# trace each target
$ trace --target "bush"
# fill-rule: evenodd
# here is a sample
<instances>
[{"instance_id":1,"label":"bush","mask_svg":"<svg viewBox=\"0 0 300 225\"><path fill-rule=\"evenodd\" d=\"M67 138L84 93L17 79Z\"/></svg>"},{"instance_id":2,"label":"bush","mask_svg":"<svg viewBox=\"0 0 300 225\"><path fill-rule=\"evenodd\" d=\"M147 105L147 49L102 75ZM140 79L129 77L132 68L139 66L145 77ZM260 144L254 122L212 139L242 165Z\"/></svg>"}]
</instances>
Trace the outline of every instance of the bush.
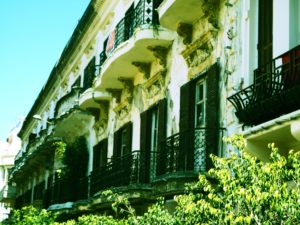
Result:
<instances>
[{"instance_id":1,"label":"bush","mask_svg":"<svg viewBox=\"0 0 300 225\"><path fill-rule=\"evenodd\" d=\"M123 196L107 191L102 193L109 196L114 202L112 207L116 214L116 217L108 216L86 215L78 218L78 221L70 220L64 223L59 223L55 222L55 215L45 210L39 211L31 207L27 207L20 210L15 210L10 220L10 224L36 224L93 225L135 225L139 224L144 225L150 225L154 224L158 225L215 224L259 224L263 225L280 224L300 224L300 153L290 152L287 158L280 155L277 148L272 143L269 147L271 148L270 162L264 163L251 156L244 151L245 144L244 139L240 136L233 136L225 140L240 150L236 153L231 151L231 156L227 158L212 157L213 162L215 167L209 171L207 175L200 175L198 182L187 185L187 193L179 196L175 196L175 200L178 204L175 210L172 214L165 209L163 199L159 199L157 203L151 206L145 214L141 216L137 216L134 209L130 205L129 201Z\"/></svg>"}]
</instances>

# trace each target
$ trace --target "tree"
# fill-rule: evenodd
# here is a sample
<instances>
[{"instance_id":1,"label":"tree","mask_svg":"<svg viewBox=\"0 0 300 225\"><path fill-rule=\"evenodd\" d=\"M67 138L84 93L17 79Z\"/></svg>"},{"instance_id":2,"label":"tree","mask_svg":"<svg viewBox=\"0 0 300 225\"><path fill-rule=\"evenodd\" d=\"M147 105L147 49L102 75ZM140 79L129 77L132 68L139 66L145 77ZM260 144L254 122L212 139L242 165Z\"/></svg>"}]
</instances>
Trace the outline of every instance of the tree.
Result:
<instances>
[{"instance_id":1,"label":"tree","mask_svg":"<svg viewBox=\"0 0 300 225\"><path fill-rule=\"evenodd\" d=\"M225 140L230 143L238 149L238 153L232 152L230 157L226 158L212 157L215 168L209 171L208 176L200 175L199 180L196 184L190 185L188 194L177 196L176 199L178 206L175 213L178 224L283 224L300 224L300 218L300 153L290 151L288 157L281 156L273 144L268 145L271 149L270 162L264 163L249 155L245 150L245 140L240 136L232 136Z\"/></svg>"},{"instance_id":2,"label":"tree","mask_svg":"<svg viewBox=\"0 0 300 225\"><path fill-rule=\"evenodd\" d=\"M140 224L175 225L214 224L218 225L229 224L257 224L261 225L282 224L300 224L300 152L290 151L287 157L281 156L274 144L268 145L271 149L270 162L264 163L259 161L254 157L245 152L245 140L240 136L233 136L226 139L227 142L232 144L238 151L232 151L229 158L220 158L216 156L211 156L214 166L207 174L200 174L198 182L187 185L187 190L186 194L175 196L175 200L178 204L174 212L171 213L165 209L163 199L159 199L157 203L149 207L148 211L143 216L137 216L134 209L130 206L130 202L123 196L107 191L102 194L110 196L113 203L112 208L116 213L116 217L100 215L86 215L78 218L78 220L70 220L64 223L39 223L44 224L86 225L84 224L99 225L104 224L117 225L130 224L135 225ZM12 218L15 223L11 224L31 224L32 216L17 216L23 214L17 211ZM43 221L50 215L43 213L34 212L39 218L33 221ZM48 221L54 221L53 217Z\"/></svg>"}]
</instances>

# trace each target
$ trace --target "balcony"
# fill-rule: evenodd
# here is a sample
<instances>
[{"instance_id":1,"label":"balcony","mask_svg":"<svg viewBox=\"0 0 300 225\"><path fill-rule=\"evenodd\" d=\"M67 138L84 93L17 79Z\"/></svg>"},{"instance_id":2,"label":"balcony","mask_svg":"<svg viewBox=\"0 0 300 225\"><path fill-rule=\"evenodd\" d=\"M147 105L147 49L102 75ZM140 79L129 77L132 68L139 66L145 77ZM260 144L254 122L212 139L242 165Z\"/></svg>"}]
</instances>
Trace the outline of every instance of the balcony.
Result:
<instances>
[{"instance_id":1,"label":"balcony","mask_svg":"<svg viewBox=\"0 0 300 225\"><path fill-rule=\"evenodd\" d=\"M229 97L228 100L232 103L236 110L236 115L240 122L246 125L257 125L269 121L285 114L288 114L297 110L300 109L300 100L299 96L300 90L300 46L297 47L275 58L269 63L260 67L254 71L254 83L248 87Z\"/></svg>"},{"instance_id":2,"label":"balcony","mask_svg":"<svg viewBox=\"0 0 300 225\"><path fill-rule=\"evenodd\" d=\"M102 190L109 189L107 188L117 187L147 183L146 174L145 167L146 169L145 160L145 156L142 152L138 151L134 151L129 154L127 154L121 157L115 158L105 166L99 169L92 172L91 177L91 186L90 184L91 192L91 196Z\"/></svg>"},{"instance_id":3,"label":"balcony","mask_svg":"<svg viewBox=\"0 0 300 225\"><path fill-rule=\"evenodd\" d=\"M14 167L12 167L10 174L10 179L14 180L26 176L26 174L28 174L32 173L35 168L40 166L44 164L49 158L53 154L50 143L54 142L54 141L58 140L57 138L53 138L52 135L52 131L53 127L54 126L50 125L45 130L41 131L39 136L35 136L34 139L33 137L27 146L26 151L20 156L15 161Z\"/></svg>"},{"instance_id":4,"label":"balcony","mask_svg":"<svg viewBox=\"0 0 300 225\"><path fill-rule=\"evenodd\" d=\"M158 150L156 154L156 166L155 170L156 179L171 177L188 177L188 175L197 177L200 172L206 172L212 167L212 163L210 158L210 154L218 155L218 149L222 149L222 145L223 129L218 128L214 129L208 128L195 128L195 129L182 132L173 135L169 137L158 146Z\"/></svg>"},{"instance_id":5,"label":"balcony","mask_svg":"<svg viewBox=\"0 0 300 225\"><path fill-rule=\"evenodd\" d=\"M73 87L72 90L58 101L56 106L55 113L55 120L54 137L60 137L68 139L70 137L75 137L84 135L88 130L88 125L92 119L92 115L88 112L79 108L79 99L81 92L81 88Z\"/></svg>"},{"instance_id":6,"label":"balcony","mask_svg":"<svg viewBox=\"0 0 300 225\"><path fill-rule=\"evenodd\" d=\"M79 99L79 105L81 109L86 110L87 110L91 108L100 108L99 105L101 102L106 101L110 101L112 97L111 94L105 91L95 91L91 88L89 88L83 93L81 95Z\"/></svg>"},{"instance_id":7,"label":"balcony","mask_svg":"<svg viewBox=\"0 0 300 225\"><path fill-rule=\"evenodd\" d=\"M3 203L13 204L12 203L15 198L16 191L16 187L10 184L6 184L2 189L0 192L0 201Z\"/></svg>"},{"instance_id":8,"label":"balcony","mask_svg":"<svg viewBox=\"0 0 300 225\"><path fill-rule=\"evenodd\" d=\"M121 20L111 35L115 38L110 42L113 42L110 47L100 54L101 73L96 79L95 86L96 90L102 91L108 88L113 88L118 89L123 87L122 82L118 79L121 77L125 79L133 79L138 72L138 67L135 65L137 61L140 64L148 64L156 59L153 52L148 48L154 49L155 47L166 48L170 45L173 39L173 33L159 26L158 21L158 16L155 7L158 1L154 0L140 0L133 11L133 15L128 15Z\"/></svg>"},{"instance_id":9,"label":"balcony","mask_svg":"<svg viewBox=\"0 0 300 225\"><path fill-rule=\"evenodd\" d=\"M159 18L161 25L171 30L177 30L177 27L179 23L190 24L192 24L199 19L204 16L205 12L205 6L207 5L218 4L219 0L210 0L206 1L200 0L164 0L158 9Z\"/></svg>"}]
</instances>

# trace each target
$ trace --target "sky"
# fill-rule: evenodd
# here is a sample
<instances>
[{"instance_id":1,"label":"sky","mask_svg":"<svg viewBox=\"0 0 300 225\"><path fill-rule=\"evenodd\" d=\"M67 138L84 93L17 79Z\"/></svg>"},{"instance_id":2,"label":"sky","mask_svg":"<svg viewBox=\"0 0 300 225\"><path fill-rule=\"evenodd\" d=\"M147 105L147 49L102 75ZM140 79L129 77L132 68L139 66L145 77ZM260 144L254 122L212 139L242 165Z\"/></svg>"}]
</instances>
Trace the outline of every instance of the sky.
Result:
<instances>
[{"instance_id":1,"label":"sky","mask_svg":"<svg viewBox=\"0 0 300 225\"><path fill-rule=\"evenodd\" d=\"M5 140L13 127L18 123L19 119L27 115L55 64L58 60L62 52L90 1L91 0L0 0L0 140Z\"/></svg>"}]
</instances>

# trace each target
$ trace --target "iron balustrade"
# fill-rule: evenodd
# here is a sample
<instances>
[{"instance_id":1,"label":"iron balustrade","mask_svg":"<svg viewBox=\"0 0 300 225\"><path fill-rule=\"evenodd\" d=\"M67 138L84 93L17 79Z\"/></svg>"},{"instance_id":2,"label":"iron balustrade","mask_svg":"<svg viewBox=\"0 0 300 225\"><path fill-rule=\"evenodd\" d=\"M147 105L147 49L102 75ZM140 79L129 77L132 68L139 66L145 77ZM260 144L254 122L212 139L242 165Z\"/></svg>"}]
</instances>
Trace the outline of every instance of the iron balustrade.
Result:
<instances>
[{"instance_id":1,"label":"iron balustrade","mask_svg":"<svg viewBox=\"0 0 300 225\"><path fill-rule=\"evenodd\" d=\"M254 83L231 96L228 99L236 109L236 115L240 121L246 125L255 125L275 118L283 114L289 113L300 108L300 99L298 95L300 91L300 45L275 58L269 63L260 67L254 71Z\"/></svg>"},{"instance_id":2,"label":"iron balustrade","mask_svg":"<svg viewBox=\"0 0 300 225\"><path fill-rule=\"evenodd\" d=\"M90 178L90 190L91 196L99 191L109 188L116 187L125 186L131 184L135 184L144 183L145 179L145 166L144 153L140 151L134 151L129 154L124 155L120 157L112 158L110 162L105 166L93 171Z\"/></svg>"},{"instance_id":3,"label":"iron balustrade","mask_svg":"<svg viewBox=\"0 0 300 225\"><path fill-rule=\"evenodd\" d=\"M158 13L157 13L156 9L163 0L140 0L132 12L127 14L124 18L119 21L113 32L114 38L113 43L114 41L113 45L108 52L112 52L115 49L121 44L131 38L136 28L137 28L143 25L159 25ZM101 67L107 58L108 56L105 48L100 55L100 61L99 66ZM108 43L109 45L112 43Z\"/></svg>"},{"instance_id":4,"label":"iron balustrade","mask_svg":"<svg viewBox=\"0 0 300 225\"><path fill-rule=\"evenodd\" d=\"M51 196L50 199L51 199L50 202L52 204L62 203L66 202L71 201L73 200L70 191L70 181L67 179L57 179L52 185L50 189Z\"/></svg>"},{"instance_id":5,"label":"iron balustrade","mask_svg":"<svg viewBox=\"0 0 300 225\"><path fill-rule=\"evenodd\" d=\"M38 184L34 187L34 195L33 199L36 200L43 200L44 196L45 187L45 183L44 181Z\"/></svg>"},{"instance_id":6,"label":"iron balustrade","mask_svg":"<svg viewBox=\"0 0 300 225\"><path fill-rule=\"evenodd\" d=\"M217 155L220 147L221 150L222 146L222 142L221 139L223 135L223 128L197 128L177 133L169 137L165 140L160 143L157 150L156 155L156 176L165 175L180 172L188 172L188 171L197 173L206 171L212 167L210 158L210 154L212 153Z\"/></svg>"},{"instance_id":7,"label":"iron balustrade","mask_svg":"<svg viewBox=\"0 0 300 225\"><path fill-rule=\"evenodd\" d=\"M55 118L58 118L71 110L71 109L79 107L79 97L82 91L83 90L79 87L73 87L71 91L64 96L57 102L55 110Z\"/></svg>"}]
</instances>

